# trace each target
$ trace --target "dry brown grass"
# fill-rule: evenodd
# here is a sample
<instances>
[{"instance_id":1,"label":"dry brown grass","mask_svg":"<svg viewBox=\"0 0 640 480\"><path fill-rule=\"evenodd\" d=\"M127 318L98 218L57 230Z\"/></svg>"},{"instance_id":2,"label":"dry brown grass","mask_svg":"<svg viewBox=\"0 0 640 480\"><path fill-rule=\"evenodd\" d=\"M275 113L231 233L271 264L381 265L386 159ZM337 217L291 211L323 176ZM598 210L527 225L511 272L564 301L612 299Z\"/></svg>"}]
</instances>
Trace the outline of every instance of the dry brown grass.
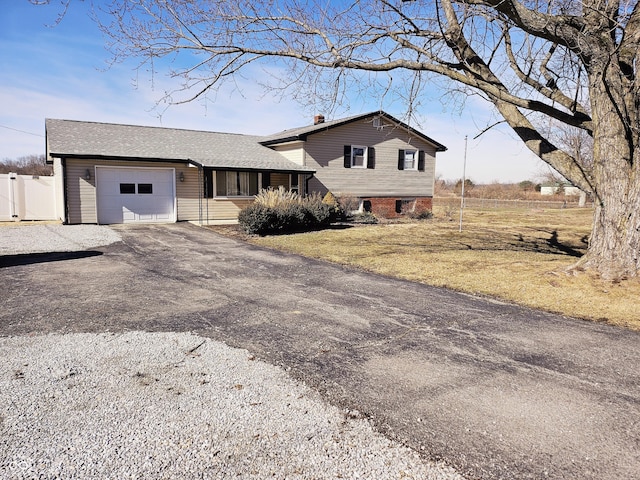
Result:
<instances>
[{"instance_id":1,"label":"dry brown grass","mask_svg":"<svg viewBox=\"0 0 640 480\"><path fill-rule=\"evenodd\" d=\"M428 222L392 223L290 235L250 238L251 243L343 264L355 266L373 272L470 293L485 295L532 307L576 317L612 323L634 329L640 329L640 311L637 307L637 300L640 296L640 282L632 280L616 284L607 283L592 275L567 273L567 269L585 252L592 212L588 209L542 210L465 210L463 231L459 232L458 217L436 207L434 219Z\"/></svg>"}]
</instances>

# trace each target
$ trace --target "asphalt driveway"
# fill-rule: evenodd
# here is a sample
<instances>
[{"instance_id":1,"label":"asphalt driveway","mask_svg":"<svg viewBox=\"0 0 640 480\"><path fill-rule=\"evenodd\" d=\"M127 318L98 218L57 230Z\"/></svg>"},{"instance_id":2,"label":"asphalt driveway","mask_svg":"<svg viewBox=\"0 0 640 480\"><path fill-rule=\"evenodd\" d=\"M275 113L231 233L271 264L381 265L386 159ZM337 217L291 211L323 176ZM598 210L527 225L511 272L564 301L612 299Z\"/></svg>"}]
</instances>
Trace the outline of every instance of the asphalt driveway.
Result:
<instances>
[{"instance_id":1,"label":"asphalt driveway","mask_svg":"<svg viewBox=\"0 0 640 480\"><path fill-rule=\"evenodd\" d=\"M328 401L358 411L370 418L380 431L416 449L428 458L445 460L470 478L538 479L543 478L598 479L640 479L640 333L561 317L257 248L188 224L116 227L124 241L76 253L17 257L0 269L1 298L0 335L23 335L46 332L159 331L189 331L253 351L258 357L283 367L318 390Z\"/></svg>"}]
</instances>

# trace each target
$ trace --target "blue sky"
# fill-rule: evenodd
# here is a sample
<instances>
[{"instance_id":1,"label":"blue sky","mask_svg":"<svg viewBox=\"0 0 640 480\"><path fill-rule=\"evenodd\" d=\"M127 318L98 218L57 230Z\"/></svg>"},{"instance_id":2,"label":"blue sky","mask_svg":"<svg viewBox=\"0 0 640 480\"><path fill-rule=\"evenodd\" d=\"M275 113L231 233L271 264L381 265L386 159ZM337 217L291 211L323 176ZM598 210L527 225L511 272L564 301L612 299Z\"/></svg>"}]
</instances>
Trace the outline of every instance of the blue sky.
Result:
<instances>
[{"instance_id":1,"label":"blue sky","mask_svg":"<svg viewBox=\"0 0 640 480\"><path fill-rule=\"evenodd\" d=\"M67 14L57 26L53 26L60 11L59 2L53 1L51 6L33 6L26 0L1 0L0 12L0 158L11 158L44 152L44 118L56 118L147 125L253 134L270 134L286 129L310 124L314 113L292 101L276 99L262 91L256 82L246 76L237 80L238 88L226 87L206 99L182 105L157 105L166 90L176 86L161 71L153 79L144 71L137 71L135 61L109 66L111 55L105 48L105 39L88 15L90 6L87 2L72 2ZM457 179L462 177L465 139L468 135L466 176L477 183L488 183L493 181L512 182L535 178L549 169L516 139L508 127L502 125L473 140L477 134L494 121L488 106L478 98L469 98L463 111L441 102L441 92L434 90L420 108L418 128L450 149L437 157L437 173L445 179ZM379 109L379 103L358 99L343 116ZM399 103L382 107L392 115L401 117L407 106Z\"/></svg>"}]
</instances>

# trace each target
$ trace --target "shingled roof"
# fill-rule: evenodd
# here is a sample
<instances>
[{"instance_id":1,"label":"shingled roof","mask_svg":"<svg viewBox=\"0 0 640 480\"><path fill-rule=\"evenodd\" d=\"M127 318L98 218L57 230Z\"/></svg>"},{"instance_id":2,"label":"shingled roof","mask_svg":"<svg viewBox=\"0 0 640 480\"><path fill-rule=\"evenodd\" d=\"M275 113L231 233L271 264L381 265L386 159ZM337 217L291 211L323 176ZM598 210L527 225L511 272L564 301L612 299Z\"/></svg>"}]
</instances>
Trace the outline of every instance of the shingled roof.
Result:
<instances>
[{"instance_id":1,"label":"shingled roof","mask_svg":"<svg viewBox=\"0 0 640 480\"><path fill-rule=\"evenodd\" d=\"M179 161L223 169L247 169L256 170L302 172L313 173L313 170L290 161L277 152L261 144L262 137L245 135L158 127L154 127L54 119L46 119L45 123L46 127L49 157L72 157L164 161Z\"/></svg>"},{"instance_id":2,"label":"shingled roof","mask_svg":"<svg viewBox=\"0 0 640 480\"><path fill-rule=\"evenodd\" d=\"M260 141L261 144L267 146L280 144L295 141L305 140L308 136L344 125L371 117L382 117L405 130L431 144L436 148L436 151L446 151L447 147L443 145L419 131L402 122L384 111L380 110L349 117L320 123L308 126L285 130L275 134L263 137Z\"/></svg>"}]
</instances>

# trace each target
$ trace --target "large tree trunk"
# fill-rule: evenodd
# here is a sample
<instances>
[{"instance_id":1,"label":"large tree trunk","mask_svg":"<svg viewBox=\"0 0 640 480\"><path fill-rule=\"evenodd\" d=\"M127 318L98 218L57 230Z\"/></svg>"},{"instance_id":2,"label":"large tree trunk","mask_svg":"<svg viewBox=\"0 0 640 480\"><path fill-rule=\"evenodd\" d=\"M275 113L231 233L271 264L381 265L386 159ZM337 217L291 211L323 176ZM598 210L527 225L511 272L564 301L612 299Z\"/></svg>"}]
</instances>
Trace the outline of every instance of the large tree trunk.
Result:
<instances>
[{"instance_id":1,"label":"large tree trunk","mask_svg":"<svg viewBox=\"0 0 640 480\"><path fill-rule=\"evenodd\" d=\"M604 62L601 71L592 71L590 77L590 92L594 130L594 161L595 213L588 251L577 265L596 270L604 279L615 280L639 276L640 266L640 144L635 126L637 119L636 102L629 102L630 96L622 76L609 62Z\"/></svg>"},{"instance_id":2,"label":"large tree trunk","mask_svg":"<svg viewBox=\"0 0 640 480\"><path fill-rule=\"evenodd\" d=\"M608 177L601 183L600 194L596 201L593 225L588 250L577 266L593 269L599 273L604 279L613 280L619 280L632 277L637 277L640 269L640 185L637 174L632 174L625 178L609 170Z\"/></svg>"}]
</instances>

